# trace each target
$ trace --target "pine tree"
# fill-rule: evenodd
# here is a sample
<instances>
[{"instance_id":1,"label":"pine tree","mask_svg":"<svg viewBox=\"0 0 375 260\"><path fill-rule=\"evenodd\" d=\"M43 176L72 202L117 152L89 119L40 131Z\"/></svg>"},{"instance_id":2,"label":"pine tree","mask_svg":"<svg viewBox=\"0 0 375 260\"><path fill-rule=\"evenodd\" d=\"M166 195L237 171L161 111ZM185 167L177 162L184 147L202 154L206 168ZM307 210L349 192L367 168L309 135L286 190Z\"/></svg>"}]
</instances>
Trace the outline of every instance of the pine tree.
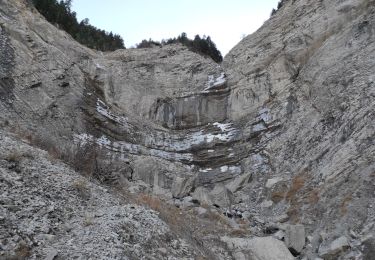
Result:
<instances>
[{"instance_id":1,"label":"pine tree","mask_svg":"<svg viewBox=\"0 0 375 260\"><path fill-rule=\"evenodd\" d=\"M90 24L88 19L84 19L79 23L76 17L76 13L71 10L72 0L60 0L59 2L56 0L31 0L37 10L50 22L68 33L79 42L87 47L103 51L111 51L125 48L123 40L120 35L113 35L113 33L108 33L95 27Z\"/></svg>"}]
</instances>

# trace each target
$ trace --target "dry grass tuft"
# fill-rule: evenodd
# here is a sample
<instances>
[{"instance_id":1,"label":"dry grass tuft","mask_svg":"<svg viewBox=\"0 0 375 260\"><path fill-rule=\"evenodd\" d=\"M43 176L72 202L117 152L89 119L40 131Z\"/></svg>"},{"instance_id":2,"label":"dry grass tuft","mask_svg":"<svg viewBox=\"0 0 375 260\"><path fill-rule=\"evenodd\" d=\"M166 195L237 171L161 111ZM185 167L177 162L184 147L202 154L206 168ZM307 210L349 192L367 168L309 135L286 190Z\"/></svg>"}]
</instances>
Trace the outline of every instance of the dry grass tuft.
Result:
<instances>
[{"instance_id":1,"label":"dry grass tuft","mask_svg":"<svg viewBox=\"0 0 375 260\"><path fill-rule=\"evenodd\" d=\"M340 211L342 215L345 215L346 214L348 210L347 207L349 203L350 202L352 201L352 197L351 195L347 195L343 200L340 206Z\"/></svg>"},{"instance_id":2,"label":"dry grass tuft","mask_svg":"<svg viewBox=\"0 0 375 260\"><path fill-rule=\"evenodd\" d=\"M230 232L230 236L237 237L247 237L249 234L250 236L250 234L249 230L248 230L244 228L237 228L239 229L235 229Z\"/></svg>"},{"instance_id":3,"label":"dry grass tuft","mask_svg":"<svg viewBox=\"0 0 375 260\"><path fill-rule=\"evenodd\" d=\"M181 210L178 208L163 201L159 198L153 196L149 194L141 193L135 199L135 203L149 208L158 212L160 218L170 225L175 226L180 226L183 221L181 217Z\"/></svg>"},{"instance_id":4,"label":"dry grass tuft","mask_svg":"<svg viewBox=\"0 0 375 260\"><path fill-rule=\"evenodd\" d=\"M295 176L292 180L292 182L288 190L285 194L285 195L284 199L288 201L290 204L290 206L287 212L287 214L293 223L297 223L299 220L300 210L302 203L305 199L304 194L302 194L302 190L304 189L305 185L306 179L309 178L309 174L305 172ZM276 198L280 198L283 194L273 194L272 196Z\"/></svg>"},{"instance_id":5,"label":"dry grass tuft","mask_svg":"<svg viewBox=\"0 0 375 260\"><path fill-rule=\"evenodd\" d=\"M305 174L301 174L303 175L298 175L293 178L292 183L290 187L288 193L287 191L286 196L285 198L290 201L294 199L299 191L303 188L305 184L306 176Z\"/></svg>"},{"instance_id":6,"label":"dry grass tuft","mask_svg":"<svg viewBox=\"0 0 375 260\"><path fill-rule=\"evenodd\" d=\"M136 203L150 208L156 211L160 211L162 208L161 204L162 204L161 200L158 198L148 194L143 194L142 192L136 199Z\"/></svg>"},{"instance_id":7,"label":"dry grass tuft","mask_svg":"<svg viewBox=\"0 0 375 260\"><path fill-rule=\"evenodd\" d=\"M281 201L285 198L286 191L275 191L273 192L272 192L271 196L271 200L275 203L277 203Z\"/></svg>"},{"instance_id":8,"label":"dry grass tuft","mask_svg":"<svg viewBox=\"0 0 375 260\"><path fill-rule=\"evenodd\" d=\"M27 259L31 254L31 249L26 243L22 242L21 242L16 250L16 255L15 259Z\"/></svg>"},{"instance_id":9,"label":"dry grass tuft","mask_svg":"<svg viewBox=\"0 0 375 260\"><path fill-rule=\"evenodd\" d=\"M4 159L9 162L19 163L22 159L23 158L23 154L20 151L14 150L10 152L5 156L5 158Z\"/></svg>"},{"instance_id":10,"label":"dry grass tuft","mask_svg":"<svg viewBox=\"0 0 375 260\"><path fill-rule=\"evenodd\" d=\"M319 194L320 192L320 190L316 188L314 189L308 193L308 202L313 205L314 204L318 203L320 198Z\"/></svg>"},{"instance_id":11,"label":"dry grass tuft","mask_svg":"<svg viewBox=\"0 0 375 260\"><path fill-rule=\"evenodd\" d=\"M90 226L94 224L94 219L93 217L89 215L85 215L85 217L83 221L84 226Z\"/></svg>"},{"instance_id":12,"label":"dry grass tuft","mask_svg":"<svg viewBox=\"0 0 375 260\"><path fill-rule=\"evenodd\" d=\"M82 198L89 198L90 196L90 190L88 186L87 185L87 181L85 179L81 178L76 180L72 183L72 186L78 193Z\"/></svg>"}]
</instances>

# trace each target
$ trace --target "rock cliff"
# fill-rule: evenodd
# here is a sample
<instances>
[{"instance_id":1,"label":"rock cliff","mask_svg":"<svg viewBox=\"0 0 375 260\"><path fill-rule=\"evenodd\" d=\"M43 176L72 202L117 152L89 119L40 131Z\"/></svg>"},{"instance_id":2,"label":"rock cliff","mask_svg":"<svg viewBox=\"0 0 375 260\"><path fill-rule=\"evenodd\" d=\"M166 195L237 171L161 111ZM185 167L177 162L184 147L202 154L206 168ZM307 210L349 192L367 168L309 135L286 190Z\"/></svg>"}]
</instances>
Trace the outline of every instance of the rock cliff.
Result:
<instances>
[{"instance_id":1,"label":"rock cliff","mask_svg":"<svg viewBox=\"0 0 375 260\"><path fill-rule=\"evenodd\" d=\"M100 225L92 228L91 241L83 226L78 227L77 235L89 244L100 239L98 229L126 237L106 240L98 248L116 247L107 256L98 250L90 256L98 259L129 257L147 259L173 257L220 259L292 259L293 255L302 259L372 258L374 248L375 202L375 143L375 2L371 0L288 0L258 31L244 39L228 53L221 66L178 45L141 49L120 50L110 53L95 52L80 45L64 32L49 23L24 0L1 0L0 5L0 121L4 137L3 145L19 146L19 140L10 141L8 135L47 150L51 156L67 163L100 187L89 203L96 203L92 211L98 213ZM166 225L174 225L170 218L159 219L151 210L141 215L139 206L119 206L118 189L139 197L135 202L146 202L161 213L173 207L194 218L190 231L173 230ZM163 245L145 244L137 237L135 254L125 254L127 239L135 233L133 229L117 232L120 222L106 214L102 216L100 207L107 208L118 218L125 218L135 210L139 216L142 235L155 238L162 235ZM78 251L84 245L76 244L72 254L62 245L73 236L60 230L56 236L38 246L26 239L31 258L46 254L49 249L58 257L88 256L87 250ZM28 234L17 219L21 217L5 207L1 214L1 228L5 230L0 246L4 254L16 250L16 240L4 223L12 222L24 236L35 237L40 233L37 229ZM33 167L27 163L20 171L8 165L10 159L4 150L4 183L25 182L19 175ZM7 198L23 201L17 185L2 186ZM68 192L59 198L37 197L47 205L56 200L66 210L69 196ZM66 177L56 177L55 182L69 182L74 170L62 170ZM112 195L101 194L100 184L114 190ZM218 224L217 230L205 222L214 216ZM71 219L63 217L63 224L84 221L79 218ZM47 167L44 157L39 160L42 169ZM38 170L42 176L50 176L49 172ZM158 197L158 203L149 198L150 194ZM150 223L159 223L147 231ZM58 183L56 187L60 189L66 184ZM173 238L165 237L167 233L173 233ZM46 183L47 191L54 188Z\"/></svg>"}]
</instances>

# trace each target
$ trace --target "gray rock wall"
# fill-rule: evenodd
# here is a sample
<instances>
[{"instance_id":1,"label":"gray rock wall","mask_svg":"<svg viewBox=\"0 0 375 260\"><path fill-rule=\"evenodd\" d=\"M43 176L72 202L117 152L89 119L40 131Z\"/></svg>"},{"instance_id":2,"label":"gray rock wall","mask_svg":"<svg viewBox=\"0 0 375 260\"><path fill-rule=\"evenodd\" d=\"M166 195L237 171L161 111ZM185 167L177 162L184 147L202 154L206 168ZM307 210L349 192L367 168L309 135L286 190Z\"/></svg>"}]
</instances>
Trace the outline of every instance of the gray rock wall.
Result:
<instances>
[{"instance_id":1,"label":"gray rock wall","mask_svg":"<svg viewBox=\"0 0 375 260\"><path fill-rule=\"evenodd\" d=\"M221 66L178 45L165 46L161 48L119 50L112 53L103 53L90 50L73 41L71 37L48 23L34 10L30 9L23 1L3 0L1 4L0 21L0 89L1 127L38 141L37 145L61 150L76 145L94 145L100 148L100 160L116 162L116 167L131 167L134 172L129 181L142 181L152 192L180 199L194 195L198 198L206 198L209 193L211 202L217 200L219 187L230 187L237 182L230 204L254 222L261 224L255 233L264 236L262 225L280 221L304 225L306 234L312 238L305 248L298 247L298 252L315 258L319 244L328 245L338 237L369 233L375 220L373 200L375 94L375 30L374 0L321 1L284 1L284 6L256 32L243 40L229 52ZM352 254L361 254L361 249L352 243ZM246 176L251 176L251 180L242 182Z\"/></svg>"}]
</instances>

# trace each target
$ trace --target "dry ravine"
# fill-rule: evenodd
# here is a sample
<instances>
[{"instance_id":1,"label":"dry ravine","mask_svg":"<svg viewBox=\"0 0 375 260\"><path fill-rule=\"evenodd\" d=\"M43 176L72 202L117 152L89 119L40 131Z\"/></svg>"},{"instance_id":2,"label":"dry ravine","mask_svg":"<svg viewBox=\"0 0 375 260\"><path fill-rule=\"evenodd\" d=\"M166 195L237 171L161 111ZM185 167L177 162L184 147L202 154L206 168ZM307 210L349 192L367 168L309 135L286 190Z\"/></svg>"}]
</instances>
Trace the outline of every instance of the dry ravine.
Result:
<instances>
[{"instance_id":1,"label":"dry ravine","mask_svg":"<svg viewBox=\"0 0 375 260\"><path fill-rule=\"evenodd\" d=\"M289 0L255 33L246 37L228 53L220 65L177 44L146 49L129 49L106 53L90 50L76 42L67 34L46 21L26 0L0 0L0 259L245 259L268 260L295 259L313 260L348 259L375 260L375 0Z\"/></svg>"}]
</instances>

